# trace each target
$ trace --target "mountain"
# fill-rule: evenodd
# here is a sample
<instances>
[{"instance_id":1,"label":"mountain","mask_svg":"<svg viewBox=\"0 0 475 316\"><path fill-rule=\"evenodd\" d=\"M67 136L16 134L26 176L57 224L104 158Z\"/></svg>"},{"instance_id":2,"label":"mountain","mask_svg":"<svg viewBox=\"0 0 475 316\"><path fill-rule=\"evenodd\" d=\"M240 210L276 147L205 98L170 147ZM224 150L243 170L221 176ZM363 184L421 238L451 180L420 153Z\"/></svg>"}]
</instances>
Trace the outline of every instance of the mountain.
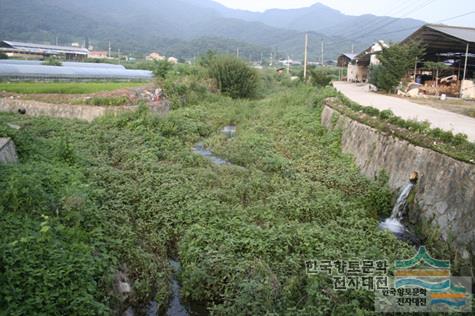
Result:
<instances>
[{"instance_id":1,"label":"mountain","mask_svg":"<svg viewBox=\"0 0 475 316\"><path fill-rule=\"evenodd\" d=\"M341 52L350 50L352 45L356 45L356 50L365 49L378 36L360 30L376 28L378 33L385 32L391 35L384 39L399 40L410 32L395 32L398 30L421 25L421 21L370 16L349 16L318 3L307 8L287 10L271 10L261 13L230 9L216 2L209 0L83 0L79 1L65 0L0 0L0 39L4 39L54 43L57 37L61 43L82 42L87 38L97 49L107 49L110 40L114 49L139 56L154 50L173 54L179 57L190 58L201 53L203 49L215 48L221 52L235 52L238 47L246 57L259 58L262 54L269 56L271 51L283 57L289 55L296 59L302 58L304 33L309 31L310 39L309 53L313 61L320 55L320 42L325 41L325 57L334 59Z\"/></svg>"}]
</instances>

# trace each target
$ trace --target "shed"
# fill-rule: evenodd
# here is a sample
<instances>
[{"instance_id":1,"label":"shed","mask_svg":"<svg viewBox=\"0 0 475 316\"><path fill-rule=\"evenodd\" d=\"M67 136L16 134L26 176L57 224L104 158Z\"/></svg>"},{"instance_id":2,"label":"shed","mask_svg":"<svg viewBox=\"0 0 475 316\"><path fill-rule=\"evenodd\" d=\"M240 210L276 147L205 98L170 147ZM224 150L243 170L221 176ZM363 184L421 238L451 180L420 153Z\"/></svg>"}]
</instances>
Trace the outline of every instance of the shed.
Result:
<instances>
[{"instance_id":1,"label":"shed","mask_svg":"<svg viewBox=\"0 0 475 316\"><path fill-rule=\"evenodd\" d=\"M47 57L52 56L61 56L68 60L84 60L88 57L89 51L88 49L69 46L61 46L40 44L30 43L11 41L0 41L0 51L8 54L19 55L30 55Z\"/></svg>"},{"instance_id":2,"label":"shed","mask_svg":"<svg viewBox=\"0 0 475 316\"><path fill-rule=\"evenodd\" d=\"M425 55L419 58L421 62L432 61L437 62L443 62L451 66L453 72L457 75L458 79L462 81L460 87L461 91L461 95L473 95L475 91L471 91L473 86L473 82L475 70L475 28L464 27L435 24L426 24L405 39L402 43L408 43L412 41L420 42L425 48ZM416 66L421 67L421 63ZM417 75L417 67L415 75Z\"/></svg>"},{"instance_id":3,"label":"shed","mask_svg":"<svg viewBox=\"0 0 475 316\"><path fill-rule=\"evenodd\" d=\"M340 55L337 60L337 66L340 67L347 67L350 62L357 56L357 54L351 53L345 53L341 55Z\"/></svg>"}]
</instances>

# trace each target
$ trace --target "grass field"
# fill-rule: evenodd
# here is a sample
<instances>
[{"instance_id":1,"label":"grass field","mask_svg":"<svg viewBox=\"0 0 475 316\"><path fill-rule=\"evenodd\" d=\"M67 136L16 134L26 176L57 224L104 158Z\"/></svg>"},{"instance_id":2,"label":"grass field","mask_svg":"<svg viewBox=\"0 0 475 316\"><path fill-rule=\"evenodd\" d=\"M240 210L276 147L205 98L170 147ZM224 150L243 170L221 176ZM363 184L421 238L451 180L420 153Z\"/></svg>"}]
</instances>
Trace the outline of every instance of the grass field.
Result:
<instances>
[{"instance_id":1,"label":"grass field","mask_svg":"<svg viewBox=\"0 0 475 316\"><path fill-rule=\"evenodd\" d=\"M0 92L4 92L24 94L86 94L106 91L110 91L123 88L143 86L146 82L70 82L17 82L13 83L7 82L0 82Z\"/></svg>"}]
</instances>

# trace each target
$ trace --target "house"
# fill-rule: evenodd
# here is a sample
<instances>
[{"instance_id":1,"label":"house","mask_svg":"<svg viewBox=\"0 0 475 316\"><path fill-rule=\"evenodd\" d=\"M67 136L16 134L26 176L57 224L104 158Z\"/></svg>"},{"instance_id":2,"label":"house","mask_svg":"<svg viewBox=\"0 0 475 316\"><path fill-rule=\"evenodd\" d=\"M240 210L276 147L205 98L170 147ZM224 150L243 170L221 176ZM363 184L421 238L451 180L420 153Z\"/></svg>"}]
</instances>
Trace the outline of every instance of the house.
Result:
<instances>
[{"instance_id":1,"label":"house","mask_svg":"<svg viewBox=\"0 0 475 316\"><path fill-rule=\"evenodd\" d=\"M351 53L345 53L341 55L340 55L337 60L337 66L340 67L347 67L350 62L357 56L357 54Z\"/></svg>"},{"instance_id":2,"label":"house","mask_svg":"<svg viewBox=\"0 0 475 316\"><path fill-rule=\"evenodd\" d=\"M475 76L475 28L464 27L436 24L425 24L401 42L406 43L417 41L425 48L425 55L419 57L412 73L413 78L417 78L418 81L423 84L429 95L431 86L435 86L436 94L441 93L454 96L459 96L465 98L475 98L475 86L474 82ZM426 68L424 63L431 62L442 62L448 66L442 77L454 77L456 81L451 83L452 87L439 87L439 83L444 85L443 80L434 79L434 74L427 76L427 72L432 70ZM447 92L442 89L447 88Z\"/></svg>"},{"instance_id":3,"label":"house","mask_svg":"<svg viewBox=\"0 0 475 316\"><path fill-rule=\"evenodd\" d=\"M370 66L380 64L380 62L377 55L385 48L390 47L384 41L380 40L362 52L356 55L348 64L347 81L354 82L367 82L369 70Z\"/></svg>"},{"instance_id":4,"label":"house","mask_svg":"<svg viewBox=\"0 0 475 316\"><path fill-rule=\"evenodd\" d=\"M161 61L166 60L166 57L161 55L157 52L154 52L145 57L147 61Z\"/></svg>"},{"instance_id":5,"label":"house","mask_svg":"<svg viewBox=\"0 0 475 316\"><path fill-rule=\"evenodd\" d=\"M108 57L108 52L106 51L90 51L88 56L89 58L102 59L107 59Z\"/></svg>"},{"instance_id":6,"label":"house","mask_svg":"<svg viewBox=\"0 0 475 316\"><path fill-rule=\"evenodd\" d=\"M169 57L167 60L168 62L172 64L176 64L178 63L178 59L174 57Z\"/></svg>"},{"instance_id":7,"label":"house","mask_svg":"<svg viewBox=\"0 0 475 316\"><path fill-rule=\"evenodd\" d=\"M66 46L48 45L41 44L29 43L10 41L0 41L0 52L6 53L9 57L40 58L46 58L51 56L55 56L63 58L66 60L77 61L84 61L88 57L89 49Z\"/></svg>"}]
</instances>

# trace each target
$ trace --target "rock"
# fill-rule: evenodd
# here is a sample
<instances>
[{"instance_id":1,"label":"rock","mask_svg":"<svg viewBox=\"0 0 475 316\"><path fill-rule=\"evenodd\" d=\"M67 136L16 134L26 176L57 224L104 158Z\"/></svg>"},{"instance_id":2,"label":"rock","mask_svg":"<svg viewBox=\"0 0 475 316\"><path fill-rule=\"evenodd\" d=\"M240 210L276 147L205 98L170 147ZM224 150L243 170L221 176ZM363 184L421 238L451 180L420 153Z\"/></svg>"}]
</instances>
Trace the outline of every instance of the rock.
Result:
<instances>
[{"instance_id":1,"label":"rock","mask_svg":"<svg viewBox=\"0 0 475 316\"><path fill-rule=\"evenodd\" d=\"M417 97L419 94L419 88L415 88L410 90L405 94L409 97Z\"/></svg>"},{"instance_id":2,"label":"rock","mask_svg":"<svg viewBox=\"0 0 475 316\"><path fill-rule=\"evenodd\" d=\"M7 123L7 126L13 129L19 130L20 128L21 130L21 127L17 125L9 123Z\"/></svg>"},{"instance_id":3,"label":"rock","mask_svg":"<svg viewBox=\"0 0 475 316\"><path fill-rule=\"evenodd\" d=\"M406 93L398 89L397 94L399 96L406 96Z\"/></svg>"},{"instance_id":4,"label":"rock","mask_svg":"<svg viewBox=\"0 0 475 316\"><path fill-rule=\"evenodd\" d=\"M129 294L131 291L131 287L129 283L125 282L120 282L119 285L119 292L122 294Z\"/></svg>"}]
</instances>

